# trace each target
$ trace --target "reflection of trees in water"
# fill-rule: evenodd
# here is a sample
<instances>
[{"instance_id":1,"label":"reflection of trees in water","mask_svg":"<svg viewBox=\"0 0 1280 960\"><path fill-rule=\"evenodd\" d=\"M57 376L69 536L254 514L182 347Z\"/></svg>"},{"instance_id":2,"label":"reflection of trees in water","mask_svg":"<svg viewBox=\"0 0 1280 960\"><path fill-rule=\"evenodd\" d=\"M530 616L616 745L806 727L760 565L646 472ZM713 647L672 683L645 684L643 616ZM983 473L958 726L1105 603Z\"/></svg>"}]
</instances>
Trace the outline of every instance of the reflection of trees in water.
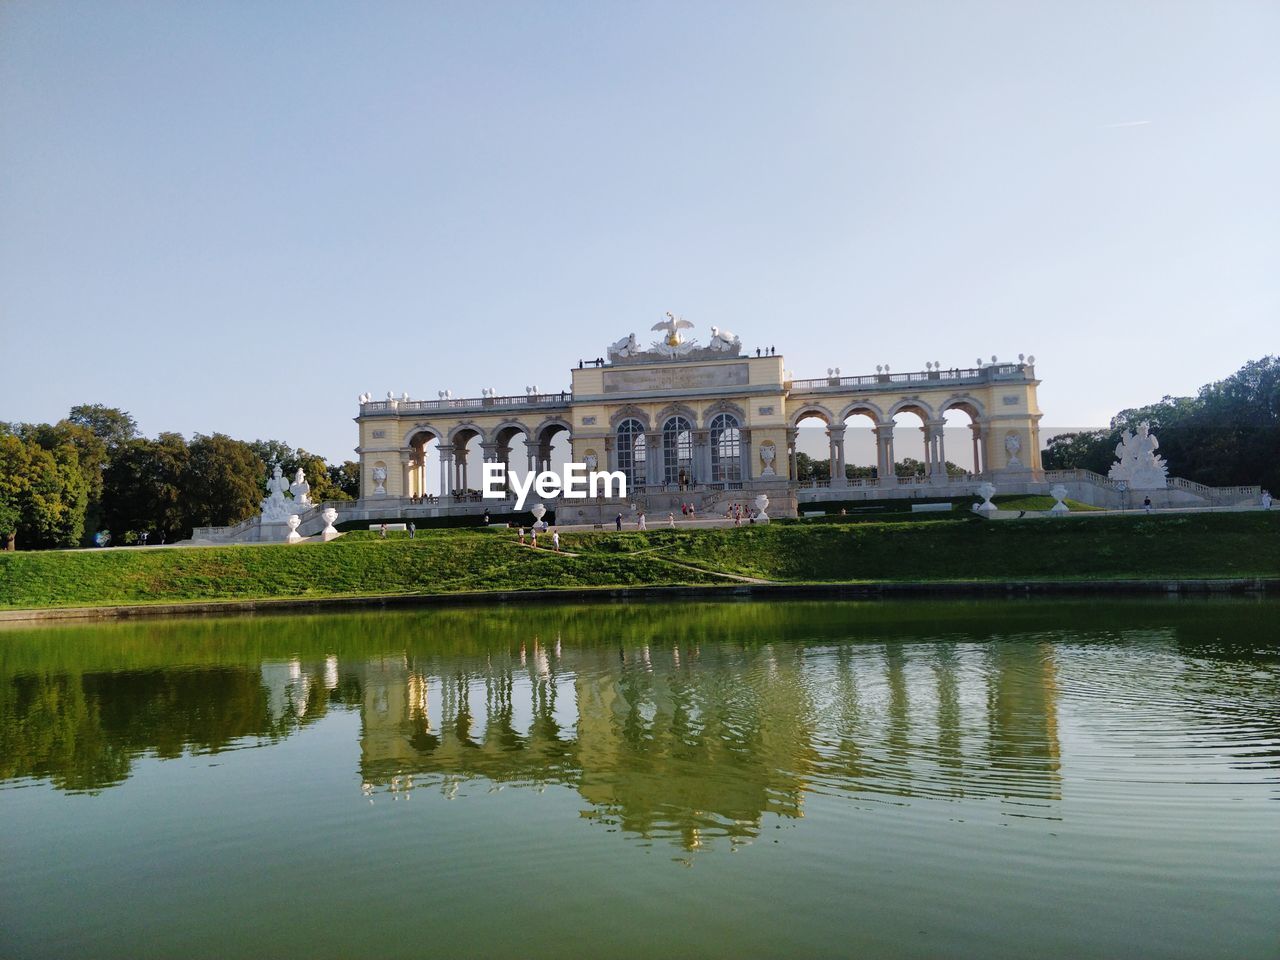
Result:
<instances>
[{"instance_id":1,"label":"reflection of trees in water","mask_svg":"<svg viewBox=\"0 0 1280 960\"><path fill-rule=\"evenodd\" d=\"M283 701L280 713L270 710L271 693L256 670L240 667L213 667L196 669L127 671L111 673L21 675L0 686L0 778L45 777L61 789L92 792L125 780L136 757L147 753L169 759L189 752L217 752L247 737L279 738L300 723L309 708L313 716L322 706L318 690L312 690L309 701Z\"/></svg>"}]
</instances>

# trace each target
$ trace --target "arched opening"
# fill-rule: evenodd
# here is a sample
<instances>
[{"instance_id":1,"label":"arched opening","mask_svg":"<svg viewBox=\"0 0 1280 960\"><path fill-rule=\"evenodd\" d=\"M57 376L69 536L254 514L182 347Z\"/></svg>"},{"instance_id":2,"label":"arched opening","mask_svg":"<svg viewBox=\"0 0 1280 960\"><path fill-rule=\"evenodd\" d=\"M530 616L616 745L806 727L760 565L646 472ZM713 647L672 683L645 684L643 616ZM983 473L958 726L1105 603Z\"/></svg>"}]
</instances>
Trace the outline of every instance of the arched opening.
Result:
<instances>
[{"instance_id":1,"label":"arched opening","mask_svg":"<svg viewBox=\"0 0 1280 960\"><path fill-rule=\"evenodd\" d=\"M742 479L742 455L740 426L737 418L730 413L719 413L710 422L709 437L711 460L711 483L739 483Z\"/></svg>"},{"instance_id":2,"label":"arched opening","mask_svg":"<svg viewBox=\"0 0 1280 960\"><path fill-rule=\"evenodd\" d=\"M628 490L642 488L646 482L647 464L647 454L644 427L642 422L634 418L627 418L619 423L615 432L615 468L625 475Z\"/></svg>"},{"instance_id":3,"label":"arched opening","mask_svg":"<svg viewBox=\"0 0 1280 960\"><path fill-rule=\"evenodd\" d=\"M931 416L929 411L921 405L912 403L896 407L891 420L894 426L892 444L894 472L899 483L924 483L929 479L930 460L926 446L926 433Z\"/></svg>"},{"instance_id":4,"label":"arched opening","mask_svg":"<svg viewBox=\"0 0 1280 960\"><path fill-rule=\"evenodd\" d=\"M838 455L844 466L844 474L846 485L857 487L872 484L879 480L881 471L880 411L870 406L855 406L846 410L839 425L843 427Z\"/></svg>"},{"instance_id":5,"label":"arched opening","mask_svg":"<svg viewBox=\"0 0 1280 960\"><path fill-rule=\"evenodd\" d=\"M493 444L491 452L494 461L503 465L507 482L506 487L508 491L513 490L513 478L522 477L531 469L530 454L531 444L528 430L522 423L503 424L493 432Z\"/></svg>"},{"instance_id":6,"label":"arched opening","mask_svg":"<svg viewBox=\"0 0 1280 960\"><path fill-rule=\"evenodd\" d=\"M944 431L945 449L944 460L973 475L983 472L981 412L971 401L954 401L943 408L942 417L945 423Z\"/></svg>"},{"instance_id":7,"label":"arched opening","mask_svg":"<svg viewBox=\"0 0 1280 960\"><path fill-rule=\"evenodd\" d=\"M571 455L571 437L569 424L560 420L554 420L545 423L536 428L535 435L536 444L534 469L538 471L549 470L560 471Z\"/></svg>"},{"instance_id":8,"label":"arched opening","mask_svg":"<svg viewBox=\"0 0 1280 960\"><path fill-rule=\"evenodd\" d=\"M443 472L449 475L450 494L457 500L476 500L480 499L481 475L481 464L483 460L483 436L477 428L463 427L453 433L449 451L451 456Z\"/></svg>"},{"instance_id":9,"label":"arched opening","mask_svg":"<svg viewBox=\"0 0 1280 960\"><path fill-rule=\"evenodd\" d=\"M435 499L439 492L438 484L431 475L431 469L439 463L440 437L434 430L421 430L409 437L410 458L406 493L412 503L424 503Z\"/></svg>"},{"instance_id":10,"label":"arched opening","mask_svg":"<svg viewBox=\"0 0 1280 960\"><path fill-rule=\"evenodd\" d=\"M802 411L794 422L793 438L790 453L792 479L804 486L828 486L831 475L831 448L829 428L832 418L825 410L813 409Z\"/></svg>"},{"instance_id":11,"label":"arched opening","mask_svg":"<svg viewBox=\"0 0 1280 960\"><path fill-rule=\"evenodd\" d=\"M662 429L663 463L663 479L665 484L676 484L682 489L695 481L693 462L693 430L691 422L683 416L673 416L666 420Z\"/></svg>"}]
</instances>

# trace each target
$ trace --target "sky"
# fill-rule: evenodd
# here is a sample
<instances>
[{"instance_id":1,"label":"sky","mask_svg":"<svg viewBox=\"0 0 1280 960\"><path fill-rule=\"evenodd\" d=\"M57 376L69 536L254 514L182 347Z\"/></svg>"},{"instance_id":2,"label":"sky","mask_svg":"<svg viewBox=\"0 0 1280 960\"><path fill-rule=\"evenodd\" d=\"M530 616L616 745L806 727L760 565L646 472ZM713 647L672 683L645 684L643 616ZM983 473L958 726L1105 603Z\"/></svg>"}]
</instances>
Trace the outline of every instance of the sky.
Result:
<instances>
[{"instance_id":1,"label":"sky","mask_svg":"<svg viewBox=\"0 0 1280 960\"><path fill-rule=\"evenodd\" d=\"M680 2L149 2L0 0L0 421L56 421L81 402L126 408L148 436L164 431L279 439L339 461L353 456L358 393L473 396L568 387L570 366L675 311L704 341L713 324L782 353L797 377L865 373L886 362L897 372L1035 354L1046 427L1104 425L1117 410L1189 393L1280 347L1280 3L1269 2Z\"/></svg>"}]
</instances>

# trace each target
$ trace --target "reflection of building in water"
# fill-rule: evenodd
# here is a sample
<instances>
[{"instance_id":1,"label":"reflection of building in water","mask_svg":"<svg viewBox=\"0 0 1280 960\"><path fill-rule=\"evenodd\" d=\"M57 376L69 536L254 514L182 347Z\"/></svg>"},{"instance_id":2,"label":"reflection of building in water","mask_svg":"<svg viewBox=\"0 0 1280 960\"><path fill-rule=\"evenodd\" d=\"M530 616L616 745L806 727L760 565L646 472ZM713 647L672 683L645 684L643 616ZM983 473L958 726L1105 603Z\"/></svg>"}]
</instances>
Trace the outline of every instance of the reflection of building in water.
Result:
<instances>
[{"instance_id":1,"label":"reflection of building in water","mask_svg":"<svg viewBox=\"0 0 1280 960\"><path fill-rule=\"evenodd\" d=\"M567 662L555 648L535 643L512 652L429 663L390 657L346 668L363 686L361 773L371 787L423 777L446 788L473 777L511 785L561 784L575 788L593 807L593 816L645 837L668 837L691 849L716 836L745 841L758 835L765 814L799 818L809 790L941 799L987 797L1045 800L1058 797L1056 713L1052 657L1036 655L1030 668L1025 645L850 644L815 650L799 644L729 645L658 644L570 649Z\"/></svg>"}]
</instances>

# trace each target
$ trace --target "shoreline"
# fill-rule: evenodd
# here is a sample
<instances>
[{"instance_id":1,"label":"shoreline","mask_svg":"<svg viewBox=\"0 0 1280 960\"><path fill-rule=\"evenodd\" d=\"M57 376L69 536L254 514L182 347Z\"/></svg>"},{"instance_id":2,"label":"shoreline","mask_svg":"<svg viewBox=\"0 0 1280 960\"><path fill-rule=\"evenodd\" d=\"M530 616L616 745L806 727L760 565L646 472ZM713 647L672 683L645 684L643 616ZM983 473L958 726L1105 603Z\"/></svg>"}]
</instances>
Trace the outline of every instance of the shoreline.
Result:
<instances>
[{"instance_id":1,"label":"shoreline","mask_svg":"<svg viewBox=\"0 0 1280 960\"><path fill-rule=\"evenodd\" d=\"M111 620L145 617L214 616L223 614L472 605L491 604L648 601L680 599L687 600L823 599L842 600L884 600L941 597L1005 598L1040 596L1264 595L1280 593L1280 577L1239 577L1235 578L1152 578L1095 580L891 581L836 583L740 583L721 585L677 585L578 587L532 590L465 591L452 593L244 599L0 610L0 624L76 620Z\"/></svg>"}]
</instances>

